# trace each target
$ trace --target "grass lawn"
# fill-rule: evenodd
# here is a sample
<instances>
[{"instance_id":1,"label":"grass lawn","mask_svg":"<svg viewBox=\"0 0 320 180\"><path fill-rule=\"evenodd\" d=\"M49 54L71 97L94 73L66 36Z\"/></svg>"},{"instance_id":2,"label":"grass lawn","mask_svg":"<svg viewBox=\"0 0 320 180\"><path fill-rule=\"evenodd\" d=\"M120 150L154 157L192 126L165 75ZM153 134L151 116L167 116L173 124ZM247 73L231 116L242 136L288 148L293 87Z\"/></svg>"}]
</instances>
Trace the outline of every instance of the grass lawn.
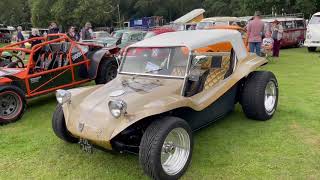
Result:
<instances>
[{"instance_id":1,"label":"grass lawn","mask_svg":"<svg viewBox=\"0 0 320 180\"><path fill-rule=\"evenodd\" d=\"M240 107L237 106L236 111L224 119L207 128L195 133L195 147L191 165L183 179L312 179L320 179L320 173L320 62L319 53L308 53L306 49L288 49L282 51L281 57L277 62L272 62L263 69L272 70L278 78L280 89L280 99L278 111L272 121L260 122L246 119ZM72 145L64 143L55 136L51 128L51 117L56 105L54 95L48 95L31 101L23 119L16 123L0 127L0 179L121 179L147 179L139 166L138 157L133 155L124 155L96 150L91 155L81 151L78 145Z\"/></svg>"},{"instance_id":2,"label":"grass lawn","mask_svg":"<svg viewBox=\"0 0 320 180\"><path fill-rule=\"evenodd\" d=\"M8 44L4 43L0 43L0 47L2 47Z\"/></svg>"}]
</instances>

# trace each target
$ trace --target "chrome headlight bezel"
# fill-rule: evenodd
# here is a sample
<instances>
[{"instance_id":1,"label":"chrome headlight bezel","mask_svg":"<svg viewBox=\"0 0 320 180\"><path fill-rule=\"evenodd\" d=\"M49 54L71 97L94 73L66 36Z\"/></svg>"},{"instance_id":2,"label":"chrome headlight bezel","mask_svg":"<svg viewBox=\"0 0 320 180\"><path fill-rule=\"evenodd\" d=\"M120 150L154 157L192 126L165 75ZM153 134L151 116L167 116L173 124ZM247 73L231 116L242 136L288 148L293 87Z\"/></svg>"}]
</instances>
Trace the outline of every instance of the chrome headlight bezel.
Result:
<instances>
[{"instance_id":1,"label":"chrome headlight bezel","mask_svg":"<svg viewBox=\"0 0 320 180\"><path fill-rule=\"evenodd\" d=\"M66 90L57 90L56 93L56 98L58 103L60 104L71 103L71 92L70 92Z\"/></svg>"},{"instance_id":2,"label":"chrome headlight bezel","mask_svg":"<svg viewBox=\"0 0 320 180\"><path fill-rule=\"evenodd\" d=\"M126 102L122 100L110 100L108 104L109 110L112 116L116 118L120 118L122 116L126 114L127 106Z\"/></svg>"}]
</instances>

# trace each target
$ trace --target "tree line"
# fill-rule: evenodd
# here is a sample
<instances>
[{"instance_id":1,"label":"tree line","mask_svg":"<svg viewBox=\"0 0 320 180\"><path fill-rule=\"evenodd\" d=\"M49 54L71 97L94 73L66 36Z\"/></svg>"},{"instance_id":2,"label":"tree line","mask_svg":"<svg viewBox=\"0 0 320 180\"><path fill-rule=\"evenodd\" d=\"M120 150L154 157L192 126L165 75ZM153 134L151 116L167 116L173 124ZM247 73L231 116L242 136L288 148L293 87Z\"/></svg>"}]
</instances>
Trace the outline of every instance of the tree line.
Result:
<instances>
[{"instance_id":1,"label":"tree line","mask_svg":"<svg viewBox=\"0 0 320 180\"><path fill-rule=\"evenodd\" d=\"M179 17L196 8L203 8L207 11L205 17L216 16L244 16L253 15L256 10L260 10L264 14L271 14L273 10L278 13L304 13L307 19L315 12L320 9L320 0L231 0L0 0L0 23L16 26L19 25L31 25L35 27L47 27L50 22L54 21L64 27L75 25L79 27L88 21L92 22L94 26L118 26L128 19L149 16L163 16L169 22L174 20Z\"/></svg>"}]
</instances>

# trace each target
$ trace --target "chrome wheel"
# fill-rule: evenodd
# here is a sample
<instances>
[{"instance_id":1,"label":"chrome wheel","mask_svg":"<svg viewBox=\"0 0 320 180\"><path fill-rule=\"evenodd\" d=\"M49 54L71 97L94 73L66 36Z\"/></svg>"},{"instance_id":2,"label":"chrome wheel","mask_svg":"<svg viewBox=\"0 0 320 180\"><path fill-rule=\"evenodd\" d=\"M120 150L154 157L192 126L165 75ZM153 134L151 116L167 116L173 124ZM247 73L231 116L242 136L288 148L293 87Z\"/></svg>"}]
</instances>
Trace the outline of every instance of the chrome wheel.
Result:
<instances>
[{"instance_id":1,"label":"chrome wheel","mask_svg":"<svg viewBox=\"0 0 320 180\"><path fill-rule=\"evenodd\" d=\"M277 89L276 85L274 81L269 81L266 87L265 92L264 105L267 112L267 113L272 114L274 112L277 99Z\"/></svg>"},{"instance_id":2,"label":"chrome wheel","mask_svg":"<svg viewBox=\"0 0 320 180\"><path fill-rule=\"evenodd\" d=\"M170 132L166 138L162 147L161 154L161 164L163 169L165 173L172 176L178 174L185 166L187 162L190 155L191 144L189 135L187 131L185 129L181 128L175 128Z\"/></svg>"}]
</instances>

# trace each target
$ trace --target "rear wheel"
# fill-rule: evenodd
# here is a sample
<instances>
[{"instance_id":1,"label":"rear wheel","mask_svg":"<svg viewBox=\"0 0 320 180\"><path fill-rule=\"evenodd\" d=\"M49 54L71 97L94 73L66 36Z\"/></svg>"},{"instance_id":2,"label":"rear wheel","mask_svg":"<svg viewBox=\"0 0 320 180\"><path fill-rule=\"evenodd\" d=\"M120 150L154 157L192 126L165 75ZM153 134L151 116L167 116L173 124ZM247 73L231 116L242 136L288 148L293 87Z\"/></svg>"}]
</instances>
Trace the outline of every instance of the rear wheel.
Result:
<instances>
[{"instance_id":1,"label":"rear wheel","mask_svg":"<svg viewBox=\"0 0 320 180\"><path fill-rule=\"evenodd\" d=\"M315 47L308 47L308 51L311 52L315 52L317 48Z\"/></svg>"},{"instance_id":2,"label":"rear wheel","mask_svg":"<svg viewBox=\"0 0 320 180\"><path fill-rule=\"evenodd\" d=\"M65 120L62 107L60 104L56 107L56 109L53 115L52 122L52 126L53 130L57 137L58 137L64 141L70 143L77 143L79 140L71 135L69 131L67 129Z\"/></svg>"},{"instance_id":3,"label":"rear wheel","mask_svg":"<svg viewBox=\"0 0 320 180\"><path fill-rule=\"evenodd\" d=\"M23 95L17 92L16 90L12 89L5 89L1 91L0 92L0 125L4 125L5 124L14 122L20 119L22 116L24 112L26 105L25 99L24 99Z\"/></svg>"},{"instance_id":4,"label":"rear wheel","mask_svg":"<svg viewBox=\"0 0 320 180\"><path fill-rule=\"evenodd\" d=\"M143 136L141 141L139 155L140 163L143 168L145 173L154 179L160 180L163 179L169 180L174 179L179 179L183 175L187 168L190 163L192 154L193 144L192 132L187 122L179 118L173 117L167 117L160 120L153 122L147 129Z\"/></svg>"},{"instance_id":5,"label":"rear wheel","mask_svg":"<svg viewBox=\"0 0 320 180\"><path fill-rule=\"evenodd\" d=\"M244 86L241 98L241 102L243 110L246 116L251 119L260 120L264 121L272 118L276 110L278 102L278 84L276 79L273 73L264 71L258 71L250 74L246 80Z\"/></svg>"},{"instance_id":6,"label":"rear wheel","mask_svg":"<svg viewBox=\"0 0 320 180\"><path fill-rule=\"evenodd\" d=\"M96 84L105 84L114 79L117 75L118 64L116 60L114 59L106 59L101 61L99 67L97 74L97 76L95 80Z\"/></svg>"}]
</instances>

